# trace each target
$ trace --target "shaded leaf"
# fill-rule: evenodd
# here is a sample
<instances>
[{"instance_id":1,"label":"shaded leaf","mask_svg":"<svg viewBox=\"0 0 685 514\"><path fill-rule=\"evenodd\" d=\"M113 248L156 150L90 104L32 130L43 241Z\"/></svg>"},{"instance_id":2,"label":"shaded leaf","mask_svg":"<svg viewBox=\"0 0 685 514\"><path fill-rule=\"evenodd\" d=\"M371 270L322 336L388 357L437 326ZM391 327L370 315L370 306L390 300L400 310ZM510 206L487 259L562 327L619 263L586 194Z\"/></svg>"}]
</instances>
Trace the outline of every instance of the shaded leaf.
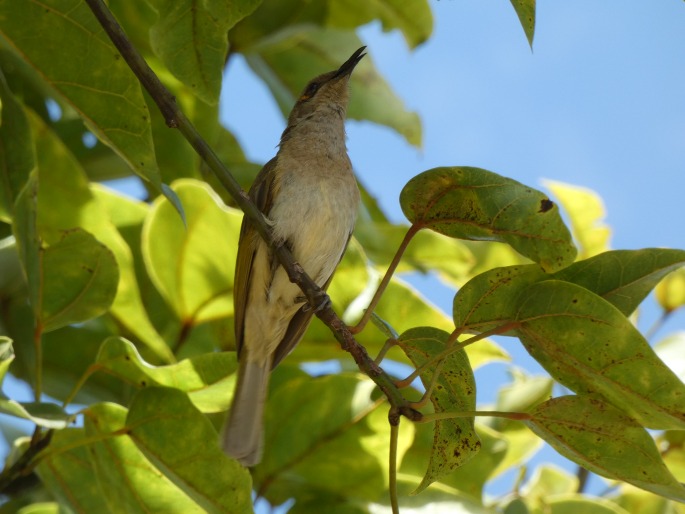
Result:
<instances>
[{"instance_id":1,"label":"shaded leaf","mask_svg":"<svg viewBox=\"0 0 685 514\"><path fill-rule=\"evenodd\" d=\"M122 434L128 410L118 405L101 403L92 406L84 412L84 425L86 436L102 440L89 446L91 459L97 479L103 491L103 504L107 505L107 512L129 514L157 512L169 514L199 514L205 511L180 490L147 459L128 436ZM113 435L116 431L121 433Z\"/></svg>"},{"instance_id":2,"label":"shaded leaf","mask_svg":"<svg viewBox=\"0 0 685 514\"><path fill-rule=\"evenodd\" d=\"M159 189L161 184L155 159L150 130L148 109L136 78L106 35L85 2L70 0L49 0L41 3L29 2L20 5L11 0L1 0L0 5L0 31L6 39L31 66L35 68L52 88L79 113L91 131L102 141L113 148L131 167L135 172ZM45 48L59 48L60 52L46 52Z\"/></svg>"},{"instance_id":3,"label":"shaded leaf","mask_svg":"<svg viewBox=\"0 0 685 514\"><path fill-rule=\"evenodd\" d=\"M685 386L659 358L637 330L624 315L609 303L580 286L564 282L551 280L532 285L526 291L519 305L517 333L528 352L559 382L577 392L592 392L601 394L605 399L631 415L646 427L658 429L683 429L685 425Z\"/></svg>"},{"instance_id":4,"label":"shaded leaf","mask_svg":"<svg viewBox=\"0 0 685 514\"><path fill-rule=\"evenodd\" d=\"M156 287L183 322L193 324L215 318L228 316L233 313L232 296L234 268L237 254L237 244L242 215L238 210L225 207L219 198L205 183L190 179L182 179L174 183L174 188L182 200L187 214L187 227L182 224L167 201L160 198L155 201L144 224L142 246L147 271Z\"/></svg>"},{"instance_id":5,"label":"shaded leaf","mask_svg":"<svg viewBox=\"0 0 685 514\"><path fill-rule=\"evenodd\" d=\"M268 39L255 47L244 50L247 61L254 72L266 82L283 113L287 116L306 84L317 74L337 69L363 43L354 32L329 29L325 30L307 26L300 26L295 30L277 38ZM347 113L349 119L367 120L387 126L396 131L414 146L420 146L422 137L420 119L416 113L407 111L401 100L397 97L374 67L369 54L358 65L351 77L351 99Z\"/></svg>"},{"instance_id":6,"label":"shaded leaf","mask_svg":"<svg viewBox=\"0 0 685 514\"><path fill-rule=\"evenodd\" d=\"M456 413L474 411L476 406L476 385L467 355L462 349L454 352L442 360L442 365L435 363L429 365L420 373L421 380L427 390L432 387L430 398L435 413ZM422 481L413 494L419 493L432 483L453 471L474 457L480 449L481 443L475 431L473 417L458 417L435 421L433 443L428 469ZM447 348L445 344L450 334L436 329L422 327L407 331L400 336L398 343L417 369L427 363Z\"/></svg>"},{"instance_id":7,"label":"shaded leaf","mask_svg":"<svg viewBox=\"0 0 685 514\"><path fill-rule=\"evenodd\" d=\"M544 180L544 185L550 189L570 218L571 230L579 248L579 259L585 259L609 250L609 240L611 233L610 228L603 222L606 214L603 202L600 196L592 190L555 181Z\"/></svg>"},{"instance_id":8,"label":"shaded leaf","mask_svg":"<svg viewBox=\"0 0 685 514\"><path fill-rule=\"evenodd\" d=\"M4 397L0 397L0 412L12 416L28 420L39 426L52 429L61 429L66 428L73 418L60 407L56 404L52 403L24 402L19 402Z\"/></svg>"},{"instance_id":9,"label":"shaded leaf","mask_svg":"<svg viewBox=\"0 0 685 514\"><path fill-rule=\"evenodd\" d=\"M550 400L540 405L531 413L532 417L526 424L537 434L564 456L600 475L627 482L660 495L681 501L685 500L685 488L673 477L664 464L654 441L647 431L632 418L610 405L599 400L583 396L565 396Z\"/></svg>"},{"instance_id":10,"label":"shaded leaf","mask_svg":"<svg viewBox=\"0 0 685 514\"><path fill-rule=\"evenodd\" d=\"M3 382L10 365L15 357L14 351L12 345L12 341L9 337L5 336L0 336L0 385Z\"/></svg>"},{"instance_id":11,"label":"shaded leaf","mask_svg":"<svg viewBox=\"0 0 685 514\"><path fill-rule=\"evenodd\" d=\"M219 98L222 74L228 48L227 32L238 21L249 14L260 4L262 0L242 0L228 3L216 0L208 0L200 2L196 0L150 0L159 15L159 19L150 29L150 38L152 49L172 73L189 87L199 97L209 104L216 104Z\"/></svg>"},{"instance_id":12,"label":"shaded leaf","mask_svg":"<svg viewBox=\"0 0 685 514\"><path fill-rule=\"evenodd\" d=\"M228 352L203 354L171 365L155 367L144 361L132 343L120 337L111 337L104 341L96 358L97 364L119 379L138 388L153 386L168 386L186 392L196 408L203 412L222 412L229 408L235 381L236 360L234 354Z\"/></svg>"},{"instance_id":13,"label":"shaded leaf","mask_svg":"<svg viewBox=\"0 0 685 514\"><path fill-rule=\"evenodd\" d=\"M504 242L510 245L520 253L536 262L547 271L555 271L563 268L575 260L576 252L568 230L559 216L558 207L540 192L513 180L482 169L469 167L442 167L426 171L410 180L401 191L400 202L404 213L410 221L421 228L429 228L443 234L460 239Z\"/></svg>"},{"instance_id":14,"label":"shaded leaf","mask_svg":"<svg viewBox=\"0 0 685 514\"><path fill-rule=\"evenodd\" d=\"M251 483L249 471L224 454L219 447L218 434L207 418L194 407L185 393L171 388L150 387L141 390L134 396L126 421L130 436L144 455L178 487L208 513L237 513L251 512Z\"/></svg>"},{"instance_id":15,"label":"shaded leaf","mask_svg":"<svg viewBox=\"0 0 685 514\"><path fill-rule=\"evenodd\" d=\"M33 143L27 118L22 106L14 96L7 83L0 68L0 103L2 107L2 118L0 122L0 220L7 222L11 221L15 201L21 190L28 180L29 175L35 164Z\"/></svg>"},{"instance_id":16,"label":"shaded leaf","mask_svg":"<svg viewBox=\"0 0 685 514\"><path fill-rule=\"evenodd\" d=\"M520 22L523 28L530 46L532 50L534 36L535 22L536 0L510 0L516 12Z\"/></svg>"}]
</instances>

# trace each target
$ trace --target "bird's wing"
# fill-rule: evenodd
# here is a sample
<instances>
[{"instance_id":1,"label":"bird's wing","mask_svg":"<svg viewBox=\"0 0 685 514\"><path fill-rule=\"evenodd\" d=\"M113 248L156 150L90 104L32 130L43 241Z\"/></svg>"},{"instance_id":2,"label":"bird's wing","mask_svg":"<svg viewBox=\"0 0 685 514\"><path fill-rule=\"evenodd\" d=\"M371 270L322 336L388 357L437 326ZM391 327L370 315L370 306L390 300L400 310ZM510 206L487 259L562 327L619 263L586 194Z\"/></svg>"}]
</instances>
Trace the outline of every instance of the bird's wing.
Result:
<instances>
[{"instance_id":1,"label":"bird's wing","mask_svg":"<svg viewBox=\"0 0 685 514\"><path fill-rule=\"evenodd\" d=\"M299 309L293 317L283 338L274 352L272 363L272 370L292 351L303 336L312 319L315 310L307 304ZM334 269L333 273L322 287L323 292L327 290L330 283L349 243L352 233L348 237L340 259Z\"/></svg>"},{"instance_id":2,"label":"bird's wing","mask_svg":"<svg viewBox=\"0 0 685 514\"><path fill-rule=\"evenodd\" d=\"M262 239L249 218L244 217L241 227L235 270L234 287L234 319L236 343L236 349L239 355L243 345L245 313L252 274L252 267L258 246ZM276 165L276 157L267 162L258 174L249 192L249 196L262 213L266 215L270 210L273 202L274 192L274 176L273 169Z\"/></svg>"}]
</instances>

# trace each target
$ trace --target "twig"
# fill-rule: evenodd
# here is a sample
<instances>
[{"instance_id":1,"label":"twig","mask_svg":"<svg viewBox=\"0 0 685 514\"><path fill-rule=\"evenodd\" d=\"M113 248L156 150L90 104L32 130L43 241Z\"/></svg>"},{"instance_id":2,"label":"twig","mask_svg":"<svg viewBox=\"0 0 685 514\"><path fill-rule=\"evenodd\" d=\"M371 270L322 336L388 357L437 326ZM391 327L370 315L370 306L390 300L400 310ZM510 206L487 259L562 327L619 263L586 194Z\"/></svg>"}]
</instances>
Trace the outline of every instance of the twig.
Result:
<instances>
[{"instance_id":1,"label":"twig","mask_svg":"<svg viewBox=\"0 0 685 514\"><path fill-rule=\"evenodd\" d=\"M32 468L31 463L38 453L48 446L53 434L53 430L49 430L44 436L40 437L40 430L37 426L29 446L19 458L9 468L5 468L0 475L0 492L3 492L12 487L15 482L27 476L29 472Z\"/></svg>"},{"instance_id":2,"label":"twig","mask_svg":"<svg viewBox=\"0 0 685 514\"><path fill-rule=\"evenodd\" d=\"M159 108L169 127L178 129L216 176L244 213L251 221L261 236L272 250L287 273L291 281L300 287L312 307L319 307L325 294L296 261L286 246L277 244L263 215L251 201L211 148L179 108L173 95L169 92L128 39L123 30L102 0L85 0L88 5L115 46ZM329 306L316 310L316 314L331 330L343 349L351 354L360 370L368 375L384 393L391 405L397 408L399 413L415 421L421 419L421 413L412 408L409 403L395 386L391 377L384 372L369 356L365 348L356 341L349 329Z\"/></svg>"}]
</instances>

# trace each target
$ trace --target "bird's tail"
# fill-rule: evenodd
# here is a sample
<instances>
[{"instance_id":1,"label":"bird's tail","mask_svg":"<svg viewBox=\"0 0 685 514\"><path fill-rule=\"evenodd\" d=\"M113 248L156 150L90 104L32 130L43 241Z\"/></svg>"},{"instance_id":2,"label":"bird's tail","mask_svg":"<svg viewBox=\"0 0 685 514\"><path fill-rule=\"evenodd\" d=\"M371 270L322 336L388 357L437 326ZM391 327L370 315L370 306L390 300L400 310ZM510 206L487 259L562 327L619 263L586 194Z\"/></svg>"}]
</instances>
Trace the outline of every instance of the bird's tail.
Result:
<instances>
[{"instance_id":1,"label":"bird's tail","mask_svg":"<svg viewBox=\"0 0 685 514\"><path fill-rule=\"evenodd\" d=\"M237 383L228 418L221 435L221 444L225 453L237 460L246 467L255 465L261 460L263 441L263 412L267 394L269 377L271 369L270 358L263 361L249 361L244 353L241 360Z\"/></svg>"}]
</instances>

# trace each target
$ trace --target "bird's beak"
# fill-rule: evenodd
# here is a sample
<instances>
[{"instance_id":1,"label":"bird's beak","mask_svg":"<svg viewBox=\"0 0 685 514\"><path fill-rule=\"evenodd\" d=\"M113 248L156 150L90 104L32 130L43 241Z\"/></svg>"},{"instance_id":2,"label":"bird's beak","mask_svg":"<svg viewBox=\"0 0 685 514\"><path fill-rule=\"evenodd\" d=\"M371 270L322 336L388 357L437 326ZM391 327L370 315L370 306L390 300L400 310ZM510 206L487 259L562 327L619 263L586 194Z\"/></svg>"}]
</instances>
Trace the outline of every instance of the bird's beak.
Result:
<instances>
[{"instance_id":1,"label":"bird's beak","mask_svg":"<svg viewBox=\"0 0 685 514\"><path fill-rule=\"evenodd\" d=\"M351 57L344 63L340 67L335 74L334 78L341 78L350 75L356 66L359 62L366 54L363 53L367 46L363 46L353 53Z\"/></svg>"}]
</instances>

